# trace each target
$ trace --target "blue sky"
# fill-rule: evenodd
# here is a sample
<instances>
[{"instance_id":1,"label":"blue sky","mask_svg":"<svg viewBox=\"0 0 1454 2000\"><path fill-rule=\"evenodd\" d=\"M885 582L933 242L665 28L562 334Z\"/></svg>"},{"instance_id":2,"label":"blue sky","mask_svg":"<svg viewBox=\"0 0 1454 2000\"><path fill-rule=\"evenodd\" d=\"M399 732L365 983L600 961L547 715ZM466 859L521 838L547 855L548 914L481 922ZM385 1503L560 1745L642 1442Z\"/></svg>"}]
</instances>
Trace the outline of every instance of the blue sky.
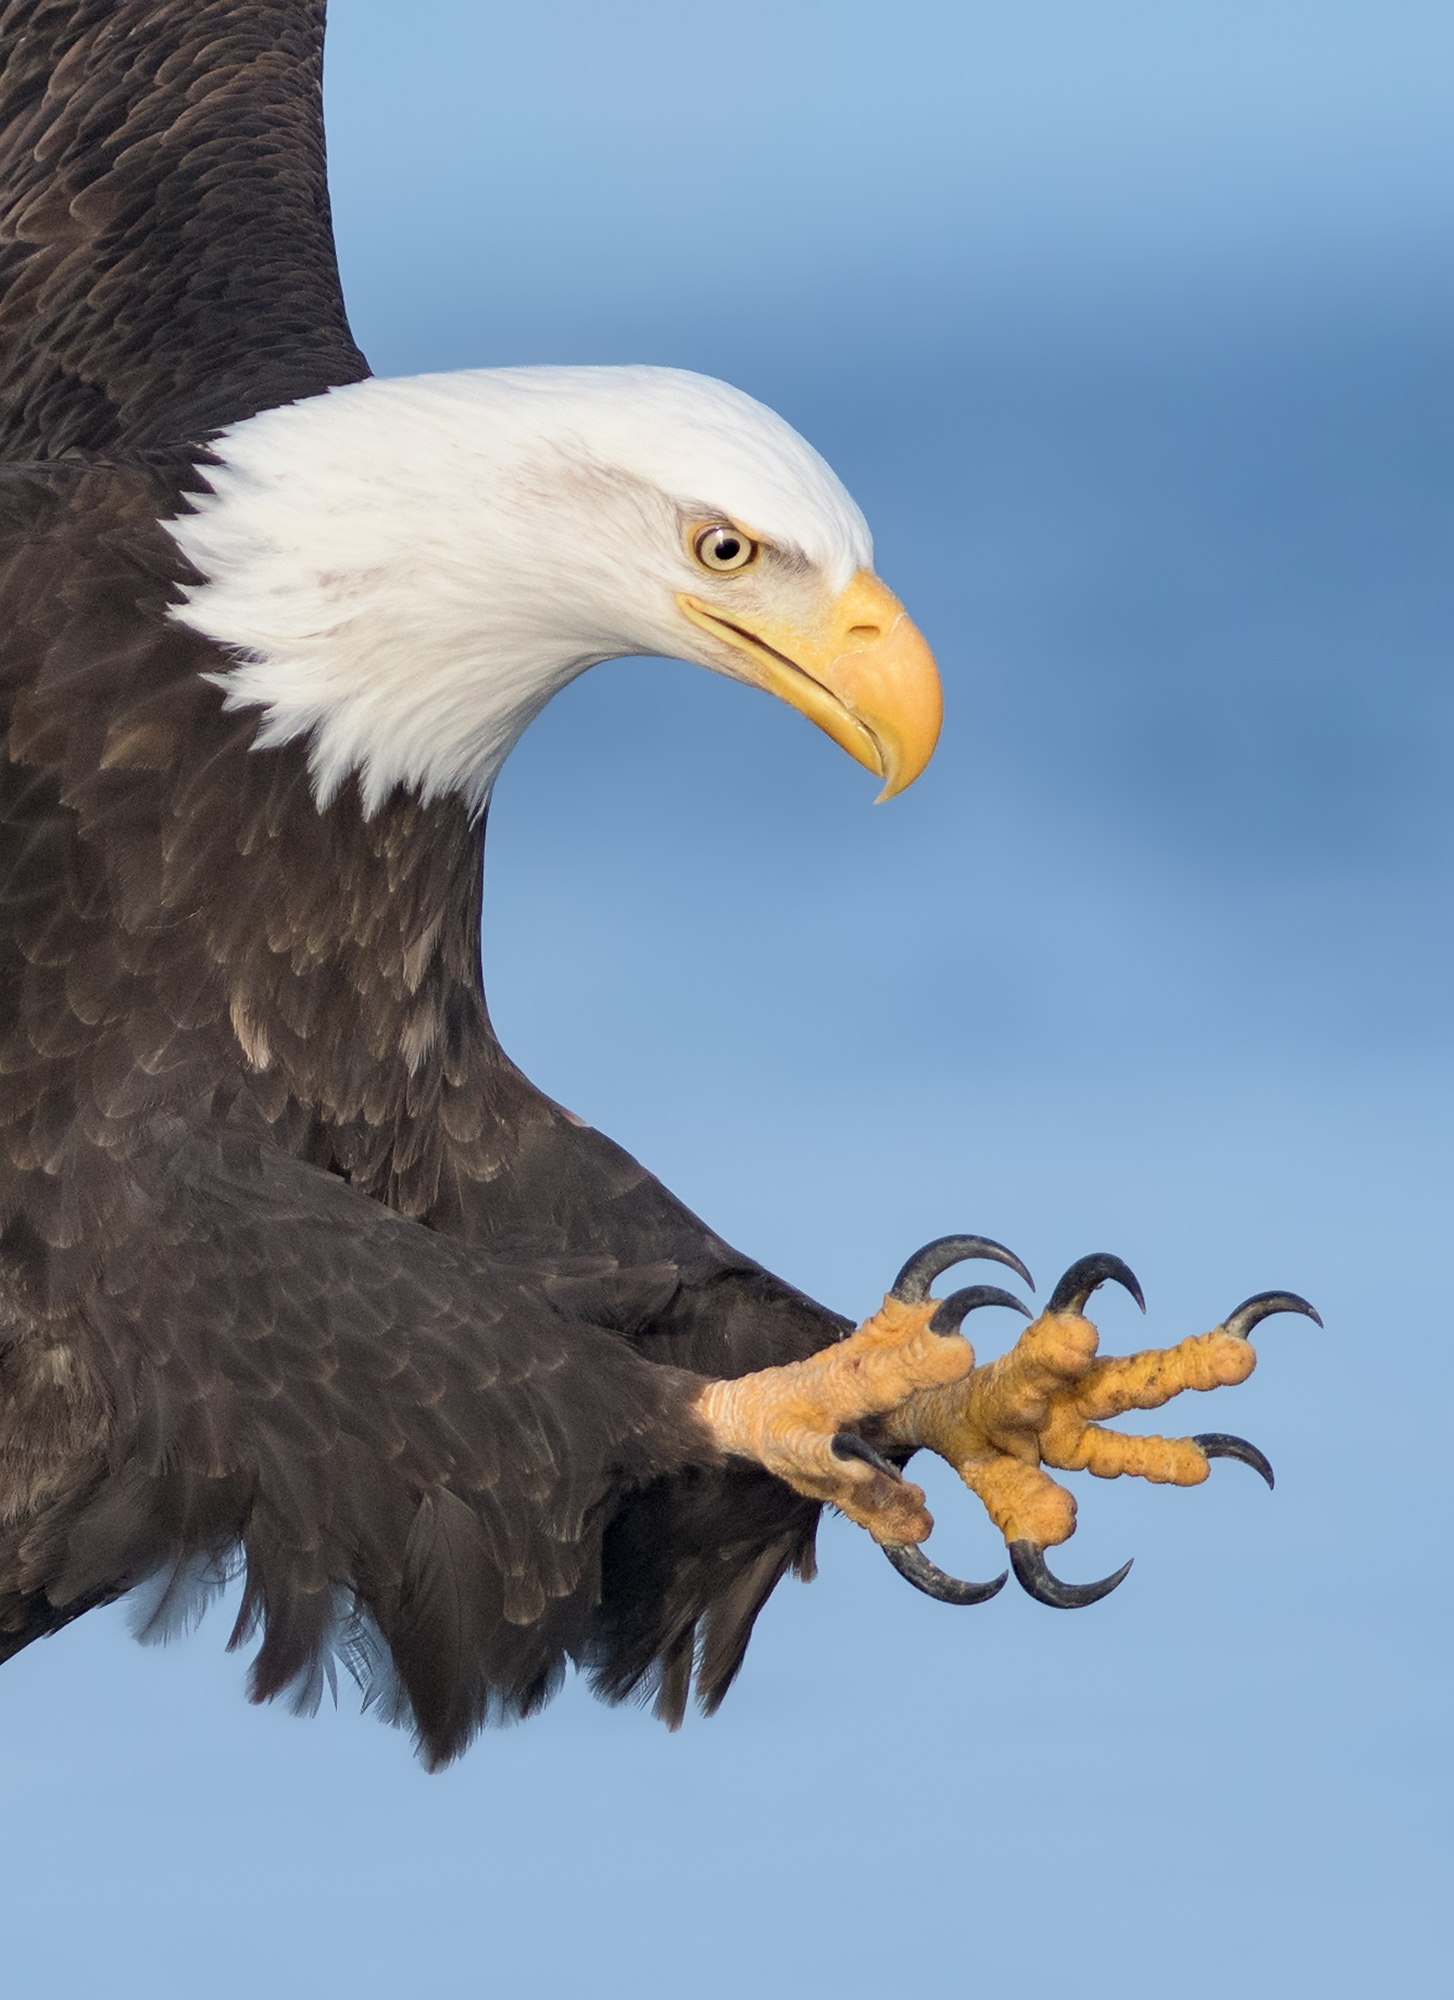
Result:
<instances>
[{"instance_id":1,"label":"blue sky","mask_svg":"<svg viewBox=\"0 0 1454 2000\"><path fill-rule=\"evenodd\" d=\"M677 662L616 662L578 682L533 728L502 781L492 824L484 946L489 992L505 1045L543 1087L632 1148L729 1237L845 1311L868 1310L908 1249L952 1227L1011 1242L1046 1286L1074 1255L1114 1248L1141 1274L1151 1317L1105 1302L1107 1346L1183 1337L1268 1285L1307 1292L1328 1323L1269 1322L1255 1380L1188 1409L1183 1428L1245 1431L1274 1459L1276 1495L1233 1464L1193 1494L1078 1480L1082 1525L1059 1567L1078 1579L1138 1558L1114 1599L1064 1618L1016 1594L961 1612L913 1596L845 1523L826 1527L821 1581L778 1593L724 1713L677 1736L569 1690L542 1721L489 1738L439 1780L350 1702L310 1723L246 1708L218 1615L185 1644L143 1652L117 1610L26 1653L0 1677L0 1860L13 1976L47 1994L553 1994L991 1992L1212 1996L1443 1990L1451 1627L1446 1465L1454 1322L1449 1299L1454 704L1449 693L1451 18L1441 4L1067 4L479 5L335 0L328 73L336 218L355 331L380 373L529 360L667 362L725 375L784 411L843 473L876 531L880 565L939 650L950 710L939 759L911 795L874 809L869 779L788 711ZM995 1540L967 1495L931 1476L944 1561L991 1574ZM986 1313L973 1328L982 1354L1012 1337Z\"/></svg>"}]
</instances>

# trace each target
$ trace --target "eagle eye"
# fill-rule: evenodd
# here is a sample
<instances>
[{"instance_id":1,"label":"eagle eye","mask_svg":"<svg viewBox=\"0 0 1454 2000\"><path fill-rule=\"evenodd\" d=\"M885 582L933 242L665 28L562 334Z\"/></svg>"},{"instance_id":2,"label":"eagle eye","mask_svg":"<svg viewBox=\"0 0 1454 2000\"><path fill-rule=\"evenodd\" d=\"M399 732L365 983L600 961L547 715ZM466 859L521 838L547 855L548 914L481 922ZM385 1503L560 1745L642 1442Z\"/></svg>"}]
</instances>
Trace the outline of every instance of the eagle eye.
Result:
<instances>
[{"instance_id":1,"label":"eagle eye","mask_svg":"<svg viewBox=\"0 0 1454 2000\"><path fill-rule=\"evenodd\" d=\"M693 539L693 549L697 559L704 567L715 572L732 572L748 566L758 555L757 545L738 529L727 524L715 523L700 530Z\"/></svg>"}]
</instances>

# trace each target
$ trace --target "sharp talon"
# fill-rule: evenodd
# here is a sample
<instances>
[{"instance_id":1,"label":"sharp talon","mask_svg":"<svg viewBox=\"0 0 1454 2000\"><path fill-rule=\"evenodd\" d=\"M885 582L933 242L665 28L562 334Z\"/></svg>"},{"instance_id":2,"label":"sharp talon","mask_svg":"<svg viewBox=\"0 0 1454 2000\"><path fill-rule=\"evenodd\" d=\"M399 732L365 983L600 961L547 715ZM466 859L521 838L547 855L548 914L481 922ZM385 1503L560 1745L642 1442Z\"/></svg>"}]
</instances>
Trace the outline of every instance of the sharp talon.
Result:
<instances>
[{"instance_id":1,"label":"sharp talon","mask_svg":"<svg viewBox=\"0 0 1454 2000\"><path fill-rule=\"evenodd\" d=\"M990 1239L970 1235L945 1236L927 1244L908 1260L894 1281L890 1295L901 1302L915 1304L923 1302L929 1295L930 1286L945 1271L961 1261L981 1259L998 1262L1012 1269L1034 1291L1034 1284L1025 1264L1004 1246Z\"/></svg>"},{"instance_id":2,"label":"sharp talon","mask_svg":"<svg viewBox=\"0 0 1454 2000\"><path fill-rule=\"evenodd\" d=\"M1232 1434L1210 1433L1196 1435L1191 1439L1209 1459L1216 1458L1234 1459L1249 1465L1262 1476L1270 1489L1276 1487L1273 1469L1267 1457L1255 1446L1248 1441Z\"/></svg>"},{"instance_id":3,"label":"sharp talon","mask_svg":"<svg viewBox=\"0 0 1454 2000\"><path fill-rule=\"evenodd\" d=\"M1124 1261L1110 1253L1096 1253L1082 1258L1072 1264L1059 1281L1045 1309L1047 1313L1080 1313L1092 1293L1104 1282L1114 1280L1127 1290L1144 1314L1145 1302L1138 1280Z\"/></svg>"},{"instance_id":4,"label":"sharp talon","mask_svg":"<svg viewBox=\"0 0 1454 2000\"><path fill-rule=\"evenodd\" d=\"M917 1589L941 1602L957 1605L969 1605L982 1603L997 1595L1007 1581L1008 1570L988 1584L978 1584L962 1581L941 1570L924 1555L919 1547L911 1544L882 1544L883 1553L900 1575Z\"/></svg>"},{"instance_id":5,"label":"sharp talon","mask_svg":"<svg viewBox=\"0 0 1454 2000\"><path fill-rule=\"evenodd\" d=\"M1223 1330L1237 1337L1247 1338L1254 1327L1266 1318L1275 1314L1293 1312L1309 1317L1321 1328L1323 1323L1316 1309L1302 1297L1288 1292L1269 1291L1252 1296L1236 1308L1223 1323Z\"/></svg>"},{"instance_id":6,"label":"sharp talon","mask_svg":"<svg viewBox=\"0 0 1454 2000\"><path fill-rule=\"evenodd\" d=\"M842 1432L834 1435L831 1444L835 1455L841 1459L855 1459L867 1464L896 1483L903 1483L902 1471L854 1433Z\"/></svg>"},{"instance_id":7,"label":"sharp talon","mask_svg":"<svg viewBox=\"0 0 1454 2000\"><path fill-rule=\"evenodd\" d=\"M1070 1584L1055 1577L1047 1567L1042 1548L1027 1540L1017 1540L1008 1546L1017 1579L1026 1592L1039 1602L1054 1608L1080 1608L1096 1602L1118 1587L1133 1566L1130 1559L1115 1573L1096 1582L1082 1585ZM1099 1260L1087 1259L1082 1263L1091 1263ZM1118 1259L1100 1260L1115 1263Z\"/></svg>"},{"instance_id":8,"label":"sharp talon","mask_svg":"<svg viewBox=\"0 0 1454 2000\"><path fill-rule=\"evenodd\" d=\"M1000 1288L989 1286L973 1286L956 1291L942 1302L929 1322L930 1330L939 1336L957 1333L965 1317L972 1311L984 1306L997 1305L1012 1308L1028 1318L1033 1317L1030 1308L1015 1296Z\"/></svg>"}]
</instances>

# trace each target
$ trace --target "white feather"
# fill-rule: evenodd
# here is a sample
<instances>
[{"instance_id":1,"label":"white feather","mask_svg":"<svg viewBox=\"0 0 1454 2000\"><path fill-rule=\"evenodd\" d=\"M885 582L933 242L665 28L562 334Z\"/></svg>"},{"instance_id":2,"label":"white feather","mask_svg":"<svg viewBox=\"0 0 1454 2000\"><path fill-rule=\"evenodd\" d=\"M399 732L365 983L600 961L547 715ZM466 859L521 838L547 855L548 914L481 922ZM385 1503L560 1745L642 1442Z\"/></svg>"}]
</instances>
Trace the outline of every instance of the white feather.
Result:
<instances>
[{"instance_id":1,"label":"white feather","mask_svg":"<svg viewBox=\"0 0 1454 2000\"><path fill-rule=\"evenodd\" d=\"M743 603L771 587L776 611L796 592L805 619L872 559L863 517L828 467L781 418L728 385L684 372L647 368L525 368L364 382L260 414L222 434L208 494L169 529L204 581L173 615L233 652L238 664L216 676L231 709L261 708L258 748L307 736L316 797L325 806L354 772L370 813L400 784L427 799L454 791L480 810L511 747L551 696L592 663L638 652L680 657L735 675L734 655L685 621L674 599L683 590ZM682 532L689 520L719 518L747 527L785 554L770 577L711 578L693 563Z\"/></svg>"}]
</instances>

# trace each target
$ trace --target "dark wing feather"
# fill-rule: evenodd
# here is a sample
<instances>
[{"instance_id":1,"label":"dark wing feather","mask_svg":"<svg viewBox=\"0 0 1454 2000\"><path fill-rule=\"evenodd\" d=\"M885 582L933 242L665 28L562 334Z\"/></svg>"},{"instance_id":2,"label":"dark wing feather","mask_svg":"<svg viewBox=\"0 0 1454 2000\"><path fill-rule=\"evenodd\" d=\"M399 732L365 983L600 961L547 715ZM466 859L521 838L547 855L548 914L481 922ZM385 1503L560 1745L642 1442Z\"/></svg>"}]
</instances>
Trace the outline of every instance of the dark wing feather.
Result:
<instances>
[{"instance_id":1,"label":"dark wing feather","mask_svg":"<svg viewBox=\"0 0 1454 2000\"><path fill-rule=\"evenodd\" d=\"M261 1633L251 1689L259 1700L291 1688L305 1705L315 1700L348 1610L356 1606L384 1640L427 1762L453 1757L485 1719L531 1713L557 1685L568 1653L584 1651L600 1597L601 1528L622 1494L712 1455L689 1407L699 1379L643 1360L622 1337L551 1306L539 1273L424 1229L320 1170L277 1151L250 1111L224 1120L156 1116L113 1134L106 1149L75 1145L69 1171L90 1191L88 1279L27 1316L6 1375L13 1406L19 1389L33 1447L62 1380L73 1418L80 1385L92 1425L82 1451L69 1436L53 1485L0 1531L0 1645L6 1650L155 1575L224 1574L229 1549L241 1545L247 1580L237 1637Z\"/></svg>"},{"instance_id":2,"label":"dark wing feather","mask_svg":"<svg viewBox=\"0 0 1454 2000\"><path fill-rule=\"evenodd\" d=\"M197 437L266 408L367 376L367 364L350 336L338 281L327 188L321 107L324 0L11 0L0 27L0 458L54 457L75 451L114 453Z\"/></svg>"},{"instance_id":3,"label":"dark wing feather","mask_svg":"<svg viewBox=\"0 0 1454 2000\"><path fill-rule=\"evenodd\" d=\"M736 1461L662 1478L626 1497L612 1518L604 1539L602 1594L584 1656L595 1692L611 1702L655 1692L655 1712L673 1728L682 1721L694 1671L698 1699L707 1714L719 1707L740 1668L756 1617L773 1589L790 1569L807 1579L815 1573L814 1544L819 1508L745 1462Z\"/></svg>"}]
</instances>

